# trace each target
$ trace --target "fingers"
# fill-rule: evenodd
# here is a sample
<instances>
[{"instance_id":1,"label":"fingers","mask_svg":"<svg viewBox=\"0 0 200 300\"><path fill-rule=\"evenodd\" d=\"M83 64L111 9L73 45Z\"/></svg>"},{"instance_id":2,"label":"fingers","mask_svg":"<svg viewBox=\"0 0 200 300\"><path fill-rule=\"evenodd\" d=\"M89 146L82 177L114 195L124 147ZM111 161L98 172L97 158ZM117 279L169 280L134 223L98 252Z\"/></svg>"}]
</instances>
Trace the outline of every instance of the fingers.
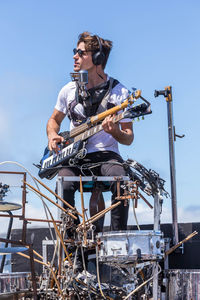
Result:
<instances>
[{"instance_id":1,"label":"fingers","mask_svg":"<svg viewBox=\"0 0 200 300\"><path fill-rule=\"evenodd\" d=\"M104 119L102 123L102 128L103 126L104 131L110 130L112 126L112 116L110 116L112 115L108 116Z\"/></svg>"},{"instance_id":2,"label":"fingers","mask_svg":"<svg viewBox=\"0 0 200 300\"><path fill-rule=\"evenodd\" d=\"M102 125L103 128L105 132L112 134L114 130L115 131L117 129L115 128L119 126L115 124L114 121L114 116L108 115L110 116L108 116L103 120Z\"/></svg>"},{"instance_id":3,"label":"fingers","mask_svg":"<svg viewBox=\"0 0 200 300\"><path fill-rule=\"evenodd\" d=\"M54 137L49 139L49 146L48 144L50 151L54 151L54 152L58 153L59 149L59 148L58 144L64 141L64 138L58 135L59 136Z\"/></svg>"}]
</instances>

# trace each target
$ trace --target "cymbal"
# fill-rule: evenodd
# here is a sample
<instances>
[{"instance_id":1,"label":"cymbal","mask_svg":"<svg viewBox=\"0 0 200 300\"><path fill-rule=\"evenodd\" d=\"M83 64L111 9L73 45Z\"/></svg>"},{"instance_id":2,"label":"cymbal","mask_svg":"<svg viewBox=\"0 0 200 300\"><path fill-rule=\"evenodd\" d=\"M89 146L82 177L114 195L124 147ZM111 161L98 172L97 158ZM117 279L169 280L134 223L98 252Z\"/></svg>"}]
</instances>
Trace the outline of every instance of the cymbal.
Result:
<instances>
[{"instance_id":1,"label":"cymbal","mask_svg":"<svg viewBox=\"0 0 200 300\"><path fill-rule=\"evenodd\" d=\"M22 208L22 205L16 203L8 202L0 201L0 211L10 211L17 210Z\"/></svg>"}]
</instances>

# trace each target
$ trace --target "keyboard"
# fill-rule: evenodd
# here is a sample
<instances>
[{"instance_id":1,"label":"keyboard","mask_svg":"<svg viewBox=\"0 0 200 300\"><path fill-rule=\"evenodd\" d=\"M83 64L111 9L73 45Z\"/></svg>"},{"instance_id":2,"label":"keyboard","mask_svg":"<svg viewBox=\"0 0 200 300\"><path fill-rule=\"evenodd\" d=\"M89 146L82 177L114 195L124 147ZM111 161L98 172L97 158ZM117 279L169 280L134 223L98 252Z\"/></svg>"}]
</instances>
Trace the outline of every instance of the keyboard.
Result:
<instances>
[{"instance_id":1,"label":"keyboard","mask_svg":"<svg viewBox=\"0 0 200 300\"><path fill-rule=\"evenodd\" d=\"M83 142L81 141L77 141L79 142L70 143L72 144L68 145L61 150L60 150L58 154L54 152L49 150L47 146L45 150L43 158L41 160L41 167L38 173L39 177L42 178L52 179L58 172L61 166L67 164L71 158L75 157L82 148Z\"/></svg>"}]
</instances>

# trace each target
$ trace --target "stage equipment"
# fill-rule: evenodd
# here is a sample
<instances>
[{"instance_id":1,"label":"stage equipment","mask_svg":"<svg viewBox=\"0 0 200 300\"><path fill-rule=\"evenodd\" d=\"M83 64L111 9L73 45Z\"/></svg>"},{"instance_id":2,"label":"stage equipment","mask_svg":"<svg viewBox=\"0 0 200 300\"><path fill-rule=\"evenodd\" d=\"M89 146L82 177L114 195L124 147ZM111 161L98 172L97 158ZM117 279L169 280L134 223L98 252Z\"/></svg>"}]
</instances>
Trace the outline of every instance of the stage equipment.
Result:
<instances>
[{"instance_id":1,"label":"stage equipment","mask_svg":"<svg viewBox=\"0 0 200 300\"><path fill-rule=\"evenodd\" d=\"M163 234L159 231L147 231L141 230L139 231L126 231L112 232L98 233L97 238L99 242L99 261L111 264L125 265L130 264L134 264L139 262L146 261L161 260L164 256L164 243Z\"/></svg>"},{"instance_id":2,"label":"stage equipment","mask_svg":"<svg viewBox=\"0 0 200 300\"><path fill-rule=\"evenodd\" d=\"M170 171L171 192L172 208L172 217L174 237L173 241L174 245L178 243L179 240L178 235L178 225L177 206L177 202L176 183L176 179L175 158L175 149L174 142L176 139L176 137L182 138L184 135L180 136L175 134L175 127L173 123L173 115L172 94L172 88L171 86L167 86L164 90L155 90L154 95L156 97L160 96L160 95L164 96L167 103L168 126L169 151Z\"/></svg>"},{"instance_id":3,"label":"stage equipment","mask_svg":"<svg viewBox=\"0 0 200 300\"><path fill-rule=\"evenodd\" d=\"M38 189L35 188L24 179L23 184L41 197L45 198L58 208L59 221L55 221L51 212L48 210L51 220L42 220L53 224L57 238L43 242L43 255L39 254L28 245L29 255L22 252L27 244L19 242L0 239L1 242L10 242L21 247L11 251L21 251L17 254L29 260L34 268L33 262L43 265L43 272L36 285L33 267L32 272L33 291L36 300L36 294L41 299L57 300L75 298L82 300L89 299L93 300L102 299L156 299L161 299L161 287L164 283L163 274L160 264L166 261L169 254L187 240L198 233L195 232L171 249L165 249L165 245L160 227L160 217L162 210L163 197L168 195L164 188L164 180L160 178L159 174L152 170L148 170L136 161L129 159L123 163L126 170L131 169L126 176L91 176L67 177L57 176L57 194L37 178L32 179L58 199L58 205ZM137 224L138 230L118 231L106 231L97 234L94 223L121 204L130 206L130 202L133 202L133 216ZM109 187L111 181L115 181L117 186L117 195L115 204L96 211L96 215L88 216L86 202L84 198L84 191L97 187ZM81 211L69 205L63 198L63 183L67 180L80 181ZM149 212L153 208L153 230L141 230L137 217L137 208L143 200ZM53 246L52 257L47 259L47 245ZM96 164L84 164L83 169L92 170ZM150 199L146 200L146 196L153 198L153 204ZM79 215L80 221L77 225L77 219ZM24 221L31 220L24 217ZM88 255L88 264L85 260ZM65 204L65 209L60 208ZM30 221L42 221L37 219Z\"/></svg>"}]
</instances>

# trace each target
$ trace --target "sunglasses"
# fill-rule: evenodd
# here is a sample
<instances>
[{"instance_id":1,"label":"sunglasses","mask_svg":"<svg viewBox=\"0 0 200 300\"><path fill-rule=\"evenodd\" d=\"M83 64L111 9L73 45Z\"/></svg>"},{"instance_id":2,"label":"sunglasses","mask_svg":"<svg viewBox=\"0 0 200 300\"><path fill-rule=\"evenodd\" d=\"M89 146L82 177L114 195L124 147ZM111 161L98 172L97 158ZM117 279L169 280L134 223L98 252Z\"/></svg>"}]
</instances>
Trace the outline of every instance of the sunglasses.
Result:
<instances>
[{"instance_id":1,"label":"sunglasses","mask_svg":"<svg viewBox=\"0 0 200 300\"><path fill-rule=\"evenodd\" d=\"M75 56L78 52L79 57L81 57L86 53L88 52L86 51L82 51L84 50L74 48L73 51L73 52Z\"/></svg>"}]
</instances>

